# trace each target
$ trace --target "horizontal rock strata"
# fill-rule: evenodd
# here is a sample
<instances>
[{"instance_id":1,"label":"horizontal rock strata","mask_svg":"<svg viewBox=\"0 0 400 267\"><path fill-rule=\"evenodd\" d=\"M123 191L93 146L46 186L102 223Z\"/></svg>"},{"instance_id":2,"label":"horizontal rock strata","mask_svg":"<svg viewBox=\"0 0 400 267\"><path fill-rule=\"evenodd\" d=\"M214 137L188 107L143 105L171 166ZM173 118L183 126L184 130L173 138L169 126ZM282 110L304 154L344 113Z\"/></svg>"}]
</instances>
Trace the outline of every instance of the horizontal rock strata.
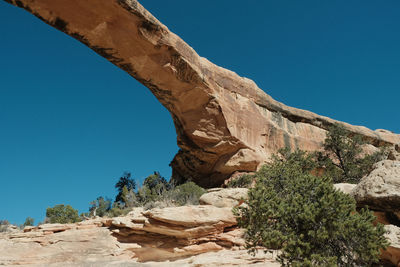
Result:
<instances>
[{"instance_id":1,"label":"horizontal rock strata","mask_svg":"<svg viewBox=\"0 0 400 267\"><path fill-rule=\"evenodd\" d=\"M210 205L174 207L144 211L142 208L136 208L126 216L113 218L100 218L87 220L76 224L45 224L35 227L27 227L22 231L5 233L0 235L0 265L28 265L49 266L63 263L67 266L83 265L93 263L98 264L102 262L109 263L122 262L127 263L150 262L161 262L157 266L163 266L169 261L179 260L181 266L201 266L201 261L206 266L213 266L213 260L204 256L197 258L189 258L201 254L215 252L214 256L233 255L228 251L235 251L235 256L224 260L220 258L221 266L237 263L242 266L252 265L262 263L272 266L279 266L274 262L272 254L254 257L248 256L244 248L243 230L236 228L236 220L231 211L231 207L220 208ZM190 263L197 261L197 265Z\"/></svg>"},{"instance_id":2,"label":"horizontal rock strata","mask_svg":"<svg viewBox=\"0 0 400 267\"><path fill-rule=\"evenodd\" d=\"M176 127L178 144L180 150L171 163L173 170L173 179L179 182L190 178L199 184L208 187L219 185L235 171L251 172L270 159L272 153L284 146L308 150L319 150L325 137L325 129L337 121L306 111L289 107L276 101L259 88L253 81L239 76L235 73L215 65L199 55L188 45L153 16L135 0L34 0L4 0L14 5L23 8L48 24L80 41L108 60L128 73L148 88L169 111ZM372 131L364 127L353 126L343 123L351 132L362 134L366 140L375 146L400 143L400 136L384 130Z\"/></svg>"}]
</instances>

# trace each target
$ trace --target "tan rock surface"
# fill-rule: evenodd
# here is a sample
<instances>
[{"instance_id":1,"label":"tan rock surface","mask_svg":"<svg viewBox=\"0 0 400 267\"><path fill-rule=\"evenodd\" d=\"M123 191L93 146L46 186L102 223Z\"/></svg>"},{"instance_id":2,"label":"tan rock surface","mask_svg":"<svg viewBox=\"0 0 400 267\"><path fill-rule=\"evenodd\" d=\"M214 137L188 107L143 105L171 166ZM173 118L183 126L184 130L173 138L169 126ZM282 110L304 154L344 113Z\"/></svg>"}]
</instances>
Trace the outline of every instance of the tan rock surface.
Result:
<instances>
[{"instance_id":1,"label":"tan rock surface","mask_svg":"<svg viewBox=\"0 0 400 267\"><path fill-rule=\"evenodd\" d=\"M341 183L337 183L339 184L334 184L335 189L336 189L346 194L351 194L352 190L357 186L355 184Z\"/></svg>"},{"instance_id":2,"label":"tan rock surface","mask_svg":"<svg viewBox=\"0 0 400 267\"><path fill-rule=\"evenodd\" d=\"M389 151L388 159L391 160L400 161L400 144L397 144L393 146Z\"/></svg>"},{"instance_id":3,"label":"tan rock surface","mask_svg":"<svg viewBox=\"0 0 400 267\"><path fill-rule=\"evenodd\" d=\"M74 224L45 224L35 227L26 227L24 231L10 232L0 235L0 265L24 265L35 264L39 266L80 266L86 266L111 263L123 266L130 263L145 262L154 261L175 264L171 261L179 260L187 266L195 266L189 260L185 262L182 258L186 258L200 254L211 252L224 251L228 249L239 250L243 248L244 243L242 230L236 228L236 220L232 213L230 208L220 208L210 205L199 205L147 210L136 208L126 216L111 218L97 218ZM241 264L253 264L249 257L241 257ZM240 262L238 257L230 259L224 259L228 262ZM206 262L206 258L192 259L192 261Z\"/></svg>"},{"instance_id":4,"label":"tan rock surface","mask_svg":"<svg viewBox=\"0 0 400 267\"><path fill-rule=\"evenodd\" d=\"M227 267L235 267L233 266L241 267L245 267L249 266L254 267L278 267L281 265L274 260L276 257L276 253L269 253L265 254L260 250L254 257L248 254L246 250L220 250L215 252L208 252L175 261L155 262L138 263L131 260L123 260L103 261L75 263L74 262L46 264L46 265L39 264L29 265L22 265L28 267L99 267L97 266L106 267L181 267L220 267L218 266Z\"/></svg>"},{"instance_id":5,"label":"tan rock surface","mask_svg":"<svg viewBox=\"0 0 400 267\"><path fill-rule=\"evenodd\" d=\"M389 231L388 232L385 236L388 240L390 244L388 248L384 251L383 250L381 258L390 262L396 266L400 266L400 228L396 226L392 225L385 225L385 230Z\"/></svg>"},{"instance_id":6,"label":"tan rock surface","mask_svg":"<svg viewBox=\"0 0 400 267\"><path fill-rule=\"evenodd\" d=\"M173 170L173 179L180 181L190 177L201 185L210 187L222 184L224 180L236 171L249 172L254 171L262 164L270 159L272 153L285 146L307 150L315 150L320 149L327 127L336 121L326 117L317 115L311 112L289 107L276 101L259 88L252 80L239 76L233 72L217 66L200 56L186 43L155 18L135 0L34 0L4 0L14 5L23 8L50 25L77 39L145 85L171 113L177 132L177 140L180 150L171 163ZM386 143L395 144L400 143L400 136L384 130L372 131L366 128L342 123L352 132L361 134L373 145L380 146Z\"/></svg>"},{"instance_id":7,"label":"tan rock surface","mask_svg":"<svg viewBox=\"0 0 400 267\"><path fill-rule=\"evenodd\" d=\"M202 195L199 200L200 204L207 205L212 205L216 207L227 207L231 208L238 205L241 200L247 200L248 188L214 188L207 191L209 192Z\"/></svg>"},{"instance_id":8,"label":"tan rock surface","mask_svg":"<svg viewBox=\"0 0 400 267\"><path fill-rule=\"evenodd\" d=\"M361 206L368 205L371 209L391 212L399 214L400 210L400 161L384 160L376 163L373 171L367 176L363 178L357 186L353 189L352 194L357 202L357 204Z\"/></svg>"}]
</instances>

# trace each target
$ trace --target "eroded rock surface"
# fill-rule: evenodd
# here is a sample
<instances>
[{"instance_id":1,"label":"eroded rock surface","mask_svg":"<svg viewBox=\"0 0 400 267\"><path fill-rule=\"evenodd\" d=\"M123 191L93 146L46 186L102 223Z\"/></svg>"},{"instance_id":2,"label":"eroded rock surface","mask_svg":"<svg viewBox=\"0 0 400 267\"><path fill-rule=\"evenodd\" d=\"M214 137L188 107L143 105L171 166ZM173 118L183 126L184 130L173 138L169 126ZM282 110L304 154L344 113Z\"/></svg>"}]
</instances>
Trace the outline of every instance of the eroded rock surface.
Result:
<instances>
[{"instance_id":1,"label":"eroded rock surface","mask_svg":"<svg viewBox=\"0 0 400 267\"><path fill-rule=\"evenodd\" d=\"M210 187L219 185L235 171L248 172L254 171L262 164L269 160L272 153L285 146L307 150L319 150L325 137L325 129L336 121L307 111L289 107L276 101L259 88L252 80L239 76L235 73L215 65L199 55L188 45L153 16L135 0L34 0L4 0L14 5L23 8L50 25L77 39L148 87L157 98L170 112L176 127L179 151L172 162L173 178L178 182L190 177L200 185ZM373 146L400 143L400 136L384 130L372 131L366 128L342 123L350 132L362 134Z\"/></svg>"},{"instance_id":2,"label":"eroded rock surface","mask_svg":"<svg viewBox=\"0 0 400 267\"><path fill-rule=\"evenodd\" d=\"M260 255L253 257L248 255L244 248L243 230L236 228L236 220L232 213L230 208L220 208L210 205L174 207L144 211L142 208L136 208L126 216L113 218L101 218L93 219L74 224L46 224L35 227L27 227L22 231L4 233L0 235L0 265L53 266L86 266L104 264L104 266L128 266L125 264L136 264L132 266L142 266L139 262L146 262L146 266L219 266L244 266L262 263L276 266L273 255Z\"/></svg>"},{"instance_id":3,"label":"eroded rock surface","mask_svg":"<svg viewBox=\"0 0 400 267\"><path fill-rule=\"evenodd\" d=\"M363 178L360 182L353 190L351 194L353 195L359 206L368 206L372 209L381 211L390 212L400 215L400 161L384 160L376 163L373 171L367 176Z\"/></svg>"},{"instance_id":4,"label":"eroded rock surface","mask_svg":"<svg viewBox=\"0 0 400 267\"><path fill-rule=\"evenodd\" d=\"M199 200L200 204L207 205L212 205L216 207L228 207L232 208L240 204L240 202L248 198L248 188L214 188L208 190L208 192L202 195Z\"/></svg>"},{"instance_id":5,"label":"eroded rock surface","mask_svg":"<svg viewBox=\"0 0 400 267\"><path fill-rule=\"evenodd\" d=\"M346 194L351 194L352 190L357 186L355 184L343 183L336 183L338 184L334 184L335 189L336 189Z\"/></svg>"},{"instance_id":6,"label":"eroded rock surface","mask_svg":"<svg viewBox=\"0 0 400 267\"><path fill-rule=\"evenodd\" d=\"M390 262L395 266L400 266L400 228L396 226L392 225L385 225L385 230L388 232L384 235L388 240L390 244L388 248L382 252L381 258Z\"/></svg>"}]
</instances>

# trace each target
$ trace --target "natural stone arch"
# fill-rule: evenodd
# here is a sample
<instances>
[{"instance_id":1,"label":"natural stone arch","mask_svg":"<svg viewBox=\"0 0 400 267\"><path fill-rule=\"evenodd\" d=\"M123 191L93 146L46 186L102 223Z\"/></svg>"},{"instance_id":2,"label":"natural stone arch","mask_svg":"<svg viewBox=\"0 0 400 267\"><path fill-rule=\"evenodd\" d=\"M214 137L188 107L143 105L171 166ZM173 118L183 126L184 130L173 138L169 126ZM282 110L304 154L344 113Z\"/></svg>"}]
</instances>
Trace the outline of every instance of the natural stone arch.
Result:
<instances>
[{"instance_id":1,"label":"natural stone arch","mask_svg":"<svg viewBox=\"0 0 400 267\"><path fill-rule=\"evenodd\" d=\"M135 0L4 0L14 5L23 8L48 24L77 39L145 85L169 111L173 119L177 133L177 142L180 150L171 163L173 170L172 178L179 182L189 178L204 186L217 186L236 171L248 172L254 171L282 146L311 150L319 149L325 136L325 129L336 121L310 112L290 107L276 101L259 88L253 81L239 76L233 72L217 66L200 56L187 44L154 17ZM350 131L361 134L373 145L378 146L388 143L400 143L400 136L384 130L372 131L366 128L342 123Z\"/></svg>"}]
</instances>

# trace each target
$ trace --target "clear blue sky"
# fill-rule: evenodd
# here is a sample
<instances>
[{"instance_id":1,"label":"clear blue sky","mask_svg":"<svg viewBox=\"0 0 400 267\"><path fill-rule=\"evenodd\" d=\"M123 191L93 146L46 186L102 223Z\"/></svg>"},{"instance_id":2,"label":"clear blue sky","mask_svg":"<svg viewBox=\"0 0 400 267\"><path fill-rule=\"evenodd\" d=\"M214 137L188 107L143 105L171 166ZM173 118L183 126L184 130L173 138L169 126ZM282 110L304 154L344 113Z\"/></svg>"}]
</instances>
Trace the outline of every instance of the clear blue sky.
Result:
<instances>
[{"instance_id":1,"label":"clear blue sky","mask_svg":"<svg viewBox=\"0 0 400 267\"><path fill-rule=\"evenodd\" d=\"M175 129L168 113L148 90L132 78L75 40L52 28L26 12L0 1L0 128L0 219L7 219L14 223L22 223L27 216L34 217L36 222L43 220L46 208L61 203L70 204L81 212L86 212L90 201L101 195L115 197L114 183L124 171L131 171L134 177L141 180L156 170L169 179L171 171L168 165L177 150ZM211 0L193 1L181 0L167 1L141 0L142 4L160 20L192 46L199 54L220 65L252 79L271 96L288 105L309 110L325 116L374 129L383 128L399 133L400 65L400 0L374 1L370 0L334 1L309 0L303 1L261 1Z\"/></svg>"}]
</instances>

